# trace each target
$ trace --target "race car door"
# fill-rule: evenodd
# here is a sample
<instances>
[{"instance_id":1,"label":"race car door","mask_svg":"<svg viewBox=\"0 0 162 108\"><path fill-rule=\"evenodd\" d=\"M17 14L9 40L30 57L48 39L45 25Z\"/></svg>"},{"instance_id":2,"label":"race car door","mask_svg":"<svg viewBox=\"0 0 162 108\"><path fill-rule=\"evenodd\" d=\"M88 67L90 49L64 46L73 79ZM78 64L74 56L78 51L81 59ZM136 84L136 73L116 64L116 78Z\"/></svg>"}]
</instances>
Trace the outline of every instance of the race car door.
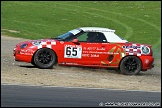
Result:
<instances>
[{"instance_id":1,"label":"race car door","mask_svg":"<svg viewBox=\"0 0 162 108\"><path fill-rule=\"evenodd\" d=\"M82 55L83 59L83 63L86 63L84 64L95 66L93 65L98 66L102 65L101 64L101 61L105 61L106 60L108 55L109 43L107 43L107 41L103 33L99 32L85 32L85 33L79 36L78 39L80 43L83 47ZM86 37L86 42L83 42L85 41L81 39L85 39Z\"/></svg>"},{"instance_id":2,"label":"race car door","mask_svg":"<svg viewBox=\"0 0 162 108\"><path fill-rule=\"evenodd\" d=\"M105 61L107 58L108 50L109 46L108 48L109 43L107 43L107 41L103 34L98 32L86 32L80 35L75 39L74 39L70 42L65 42L64 45L64 64L71 65L85 65L90 66L97 65L101 65L101 61ZM91 35L89 34L94 35L94 37L87 37Z\"/></svg>"}]
</instances>

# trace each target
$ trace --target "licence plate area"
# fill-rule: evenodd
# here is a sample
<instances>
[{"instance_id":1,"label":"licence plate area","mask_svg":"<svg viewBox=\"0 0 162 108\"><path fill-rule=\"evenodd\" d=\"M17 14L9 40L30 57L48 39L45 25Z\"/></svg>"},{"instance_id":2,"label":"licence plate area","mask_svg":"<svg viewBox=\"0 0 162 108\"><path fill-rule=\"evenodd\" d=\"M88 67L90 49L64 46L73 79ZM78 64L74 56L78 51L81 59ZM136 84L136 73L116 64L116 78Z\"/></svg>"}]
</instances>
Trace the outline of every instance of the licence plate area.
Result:
<instances>
[{"instance_id":1,"label":"licence plate area","mask_svg":"<svg viewBox=\"0 0 162 108\"><path fill-rule=\"evenodd\" d=\"M13 50L13 56L17 56L15 55L21 51L17 49L17 48L16 46Z\"/></svg>"}]
</instances>

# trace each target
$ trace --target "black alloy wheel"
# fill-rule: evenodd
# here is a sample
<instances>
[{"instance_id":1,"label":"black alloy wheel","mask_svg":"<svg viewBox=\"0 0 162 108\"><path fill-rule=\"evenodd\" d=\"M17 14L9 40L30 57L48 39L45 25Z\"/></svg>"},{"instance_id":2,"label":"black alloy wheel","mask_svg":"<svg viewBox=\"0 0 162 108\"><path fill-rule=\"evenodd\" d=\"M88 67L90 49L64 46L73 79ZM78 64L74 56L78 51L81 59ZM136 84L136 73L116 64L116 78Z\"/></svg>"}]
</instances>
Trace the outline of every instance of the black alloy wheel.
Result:
<instances>
[{"instance_id":1,"label":"black alloy wheel","mask_svg":"<svg viewBox=\"0 0 162 108\"><path fill-rule=\"evenodd\" d=\"M134 56L128 56L126 57L121 61L120 66L120 70L123 74L128 75L135 75L139 74L140 70L141 72L142 65L141 61L138 57Z\"/></svg>"},{"instance_id":2,"label":"black alloy wheel","mask_svg":"<svg viewBox=\"0 0 162 108\"><path fill-rule=\"evenodd\" d=\"M41 48L43 49L40 49L35 53L34 58L34 64L39 68L45 69L50 68L52 68L56 61L56 55L51 49L45 48Z\"/></svg>"}]
</instances>

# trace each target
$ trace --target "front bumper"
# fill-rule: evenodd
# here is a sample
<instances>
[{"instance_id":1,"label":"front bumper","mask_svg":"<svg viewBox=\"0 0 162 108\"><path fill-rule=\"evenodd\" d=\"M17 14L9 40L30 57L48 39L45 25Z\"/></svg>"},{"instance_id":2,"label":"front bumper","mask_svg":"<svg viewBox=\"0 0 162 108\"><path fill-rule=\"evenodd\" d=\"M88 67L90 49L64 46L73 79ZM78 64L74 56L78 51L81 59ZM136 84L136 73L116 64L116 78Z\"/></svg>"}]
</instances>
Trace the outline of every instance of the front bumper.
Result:
<instances>
[{"instance_id":1,"label":"front bumper","mask_svg":"<svg viewBox=\"0 0 162 108\"><path fill-rule=\"evenodd\" d=\"M32 57L33 54L25 53L23 52L25 51L15 47L13 51L13 56L15 61L26 62L31 63Z\"/></svg>"}]
</instances>

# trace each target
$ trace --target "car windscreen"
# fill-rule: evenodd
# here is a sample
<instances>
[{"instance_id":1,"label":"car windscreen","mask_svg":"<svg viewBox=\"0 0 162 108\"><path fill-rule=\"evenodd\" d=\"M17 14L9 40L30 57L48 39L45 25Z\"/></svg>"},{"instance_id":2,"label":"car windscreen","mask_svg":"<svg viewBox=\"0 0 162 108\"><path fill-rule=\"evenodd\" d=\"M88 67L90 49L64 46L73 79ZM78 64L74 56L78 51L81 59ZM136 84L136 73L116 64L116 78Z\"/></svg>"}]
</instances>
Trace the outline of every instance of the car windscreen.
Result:
<instances>
[{"instance_id":1,"label":"car windscreen","mask_svg":"<svg viewBox=\"0 0 162 108\"><path fill-rule=\"evenodd\" d=\"M72 36L74 35L70 32L68 32L66 33L61 35L56 38L57 39L62 40L66 40L66 39L71 37Z\"/></svg>"},{"instance_id":2,"label":"car windscreen","mask_svg":"<svg viewBox=\"0 0 162 108\"><path fill-rule=\"evenodd\" d=\"M81 31L77 29L73 29L75 30L68 31L68 32L61 35L55 38L52 39L55 39L63 41L67 41L74 37L76 35L80 33Z\"/></svg>"}]
</instances>

